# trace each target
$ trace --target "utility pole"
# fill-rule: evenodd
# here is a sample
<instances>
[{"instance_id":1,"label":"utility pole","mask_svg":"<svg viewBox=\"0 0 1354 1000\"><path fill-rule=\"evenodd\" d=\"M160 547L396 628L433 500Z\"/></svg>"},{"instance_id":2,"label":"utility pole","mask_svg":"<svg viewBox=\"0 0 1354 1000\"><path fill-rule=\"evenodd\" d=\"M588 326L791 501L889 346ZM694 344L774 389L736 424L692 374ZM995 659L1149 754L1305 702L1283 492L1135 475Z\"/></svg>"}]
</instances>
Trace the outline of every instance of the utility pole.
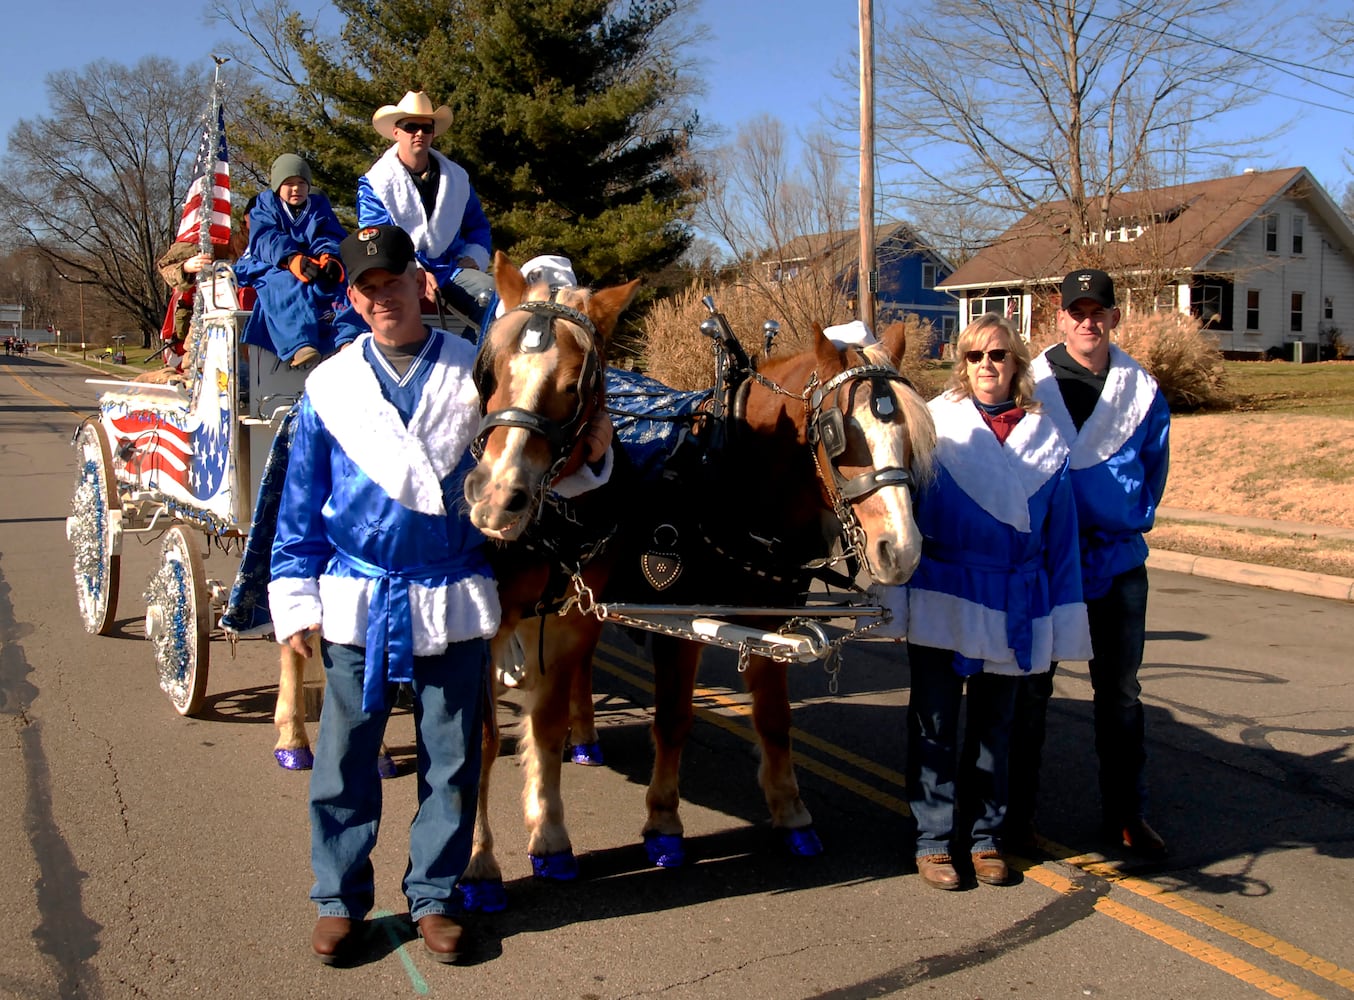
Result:
<instances>
[{"instance_id":1,"label":"utility pole","mask_svg":"<svg viewBox=\"0 0 1354 1000\"><path fill-rule=\"evenodd\" d=\"M82 360L86 357L87 344L86 335L83 289L84 283L80 280L72 277L58 270L57 274L63 280L76 284L79 295L79 309L80 331Z\"/></svg>"},{"instance_id":2,"label":"utility pole","mask_svg":"<svg viewBox=\"0 0 1354 1000\"><path fill-rule=\"evenodd\" d=\"M857 279L858 318L873 332L875 322L875 295L878 280L875 257L874 208L874 105L872 0L859 0L860 92L859 207L859 255Z\"/></svg>"}]
</instances>

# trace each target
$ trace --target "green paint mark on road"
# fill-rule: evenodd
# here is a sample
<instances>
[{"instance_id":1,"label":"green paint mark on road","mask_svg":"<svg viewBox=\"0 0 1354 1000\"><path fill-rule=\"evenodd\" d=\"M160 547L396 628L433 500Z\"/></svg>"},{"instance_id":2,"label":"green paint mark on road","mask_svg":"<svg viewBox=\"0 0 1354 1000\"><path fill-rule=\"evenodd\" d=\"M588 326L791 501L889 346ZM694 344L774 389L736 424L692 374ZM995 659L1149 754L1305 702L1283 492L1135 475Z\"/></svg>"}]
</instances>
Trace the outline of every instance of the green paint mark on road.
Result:
<instances>
[{"instance_id":1,"label":"green paint mark on road","mask_svg":"<svg viewBox=\"0 0 1354 1000\"><path fill-rule=\"evenodd\" d=\"M405 947L407 943L396 933L393 923L384 923L383 929L400 957L415 993L419 995L427 995L430 991L428 984L421 975ZM393 916L390 911L380 910L374 911L373 916L377 918L383 918Z\"/></svg>"}]
</instances>

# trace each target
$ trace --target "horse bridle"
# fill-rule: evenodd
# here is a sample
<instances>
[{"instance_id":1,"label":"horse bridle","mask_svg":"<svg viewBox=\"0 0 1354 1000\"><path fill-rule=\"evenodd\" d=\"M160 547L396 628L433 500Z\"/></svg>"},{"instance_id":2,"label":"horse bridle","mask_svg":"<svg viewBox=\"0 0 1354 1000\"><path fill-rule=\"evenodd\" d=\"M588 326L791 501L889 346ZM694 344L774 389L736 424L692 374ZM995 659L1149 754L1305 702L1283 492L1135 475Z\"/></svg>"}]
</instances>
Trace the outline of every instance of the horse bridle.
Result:
<instances>
[{"instance_id":1,"label":"horse bridle","mask_svg":"<svg viewBox=\"0 0 1354 1000\"><path fill-rule=\"evenodd\" d=\"M838 496L849 502L861 499L886 486L904 486L912 490L915 482L910 471L900 467L877 468L848 479L841 474L833 461L846 450L845 419L840 406L835 403L836 394L842 386L867 378L872 384L871 406L875 416L886 423L903 416L900 411L885 412L884 407L895 405L891 395L881 390L890 382L896 382L911 388L911 383L893 368L870 364L847 369L819 386L811 386L806 402L809 412L806 435L810 444L820 445L828 460L826 464L831 471L830 477L818 470L831 498ZM835 400L831 406L825 406L829 399Z\"/></svg>"},{"instance_id":2,"label":"horse bridle","mask_svg":"<svg viewBox=\"0 0 1354 1000\"><path fill-rule=\"evenodd\" d=\"M560 290L556 288L550 301L529 301L521 303L511 311L527 313L530 317L519 333L518 348L521 353L542 353L555 343L554 323L562 318L584 330L588 341L584 346L584 363L577 380L577 407L567 420L557 421L542 414L518 407L507 407L490 412L487 406L495 388L490 348L491 338L487 335L475 361L473 379L481 397L481 420L471 447L472 455L478 460L482 458L485 443L490 432L497 427L520 428L545 438L550 449L552 466L542 485L546 488L557 479L581 444L586 429L601 401L603 376L597 348L600 339L594 323L585 313L555 300Z\"/></svg>"},{"instance_id":3,"label":"horse bridle","mask_svg":"<svg viewBox=\"0 0 1354 1000\"><path fill-rule=\"evenodd\" d=\"M911 382L894 368L877 364L864 364L849 368L820 384L813 373L802 393L791 392L754 370L748 372L751 379L776 393L800 399L807 409L806 438L814 450L814 466L849 546L862 565L868 565L865 534L853 507L854 503L887 486L904 486L914 492L916 483L910 470L899 467L877 468L848 479L840 473L833 461L846 450L845 417L836 401L841 386L863 379L870 379L874 388L870 403L876 416L883 420L905 419L903 412L885 413L881 410L886 399L893 406L892 396L881 389L889 383L898 383L912 389Z\"/></svg>"}]
</instances>

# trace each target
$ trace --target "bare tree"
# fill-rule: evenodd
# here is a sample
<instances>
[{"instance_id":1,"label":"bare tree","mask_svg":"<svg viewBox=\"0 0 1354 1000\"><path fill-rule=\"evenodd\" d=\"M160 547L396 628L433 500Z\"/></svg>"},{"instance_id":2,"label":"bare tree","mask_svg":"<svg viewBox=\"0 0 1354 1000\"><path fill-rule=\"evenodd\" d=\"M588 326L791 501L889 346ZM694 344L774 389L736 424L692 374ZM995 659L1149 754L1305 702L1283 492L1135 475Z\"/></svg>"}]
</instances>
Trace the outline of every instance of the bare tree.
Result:
<instances>
[{"instance_id":1,"label":"bare tree","mask_svg":"<svg viewBox=\"0 0 1354 1000\"><path fill-rule=\"evenodd\" d=\"M1258 97L1256 80L1268 65L1250 50L1277 51L1276 29L1233 0L1031 0L932 0L915 5L878 32L878 130L884 157L900 165L920 205L956 200L997 209L1004 223L1049 201L1066 201L1070 207L1068 244L1080 247L1116 193L1150 183L1162 184L1247 153L1265 137L1207 136L1206 124Z\"/></svg>"},{"instance_id":2,"label":"bare tree","mask_svg":"<svg viewBox=\"0 0 1354 1000\"><path fill-rule=\"evenodd\" d=\"M851 203L852 192L842 174L843 165L826 132L813 132L805 140L802 164L790 165L785 127L778 119L763 115L739 126L733 143L714 152L698 224L727 248L737 280L765 302L768 315L798 331L809 331L814 323L826 324L851 318L845 289L837 276L854 265L857 246L852 236L849 255L839 247L843 233L855 227L857 214Z\"/></svg>"},{"instance_id":3,"label":"bare tree","mask_svg":"<svg viewBox=\"0 0 1354 1000\"><path fill-rule=\"evenodd\" d=\"M167 291L154 264L173 239L195 159L210 82L204 72L185 70L165 58L149 57L130 67L106 61L52 74L46 79L51 115L21 120L10 133L7 152L0 170L0 220L23 244L35 247L73 282L106 290L142 332L145 345L161 325Z\"/></svg>"}]
</instances>

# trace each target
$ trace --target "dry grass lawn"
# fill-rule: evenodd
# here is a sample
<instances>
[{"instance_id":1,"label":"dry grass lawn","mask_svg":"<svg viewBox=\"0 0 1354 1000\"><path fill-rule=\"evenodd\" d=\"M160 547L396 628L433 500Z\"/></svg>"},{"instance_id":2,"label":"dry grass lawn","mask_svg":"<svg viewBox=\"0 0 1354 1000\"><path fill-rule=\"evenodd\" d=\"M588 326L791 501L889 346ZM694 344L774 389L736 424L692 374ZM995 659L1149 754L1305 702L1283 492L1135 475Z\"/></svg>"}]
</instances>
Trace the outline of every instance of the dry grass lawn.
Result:
<instances>
[{"instance_id":1,"label":"dry grass lawn","mask_svg":"<svg viewBox=\"0 0 1354 1000\"><path fill-rule=\"evenodd\" d=\"M1171 470L1164 502L1167 507L1268 519L1294 521L1354 529L1354 364L1340 362L1302 366L1283 363L1228 364L1228 384L1240 407L1230 412L1178 415L1173 418ZM1306 534L1232 529L1163 518L1148 540L1156 548L1354 577L1354 542Z\"/></svg>"}]
</instances>

